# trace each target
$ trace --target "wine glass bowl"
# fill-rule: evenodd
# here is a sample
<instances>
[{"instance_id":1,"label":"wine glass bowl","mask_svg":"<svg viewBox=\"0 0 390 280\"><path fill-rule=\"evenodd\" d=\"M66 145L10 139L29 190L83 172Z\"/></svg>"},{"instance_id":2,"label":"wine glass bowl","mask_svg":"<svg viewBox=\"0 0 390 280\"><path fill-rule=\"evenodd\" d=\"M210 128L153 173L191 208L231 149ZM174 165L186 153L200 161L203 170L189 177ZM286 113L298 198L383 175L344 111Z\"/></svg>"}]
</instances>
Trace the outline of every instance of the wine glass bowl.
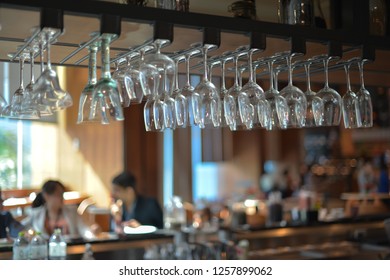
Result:
<instances>
[{"instance_id":1,"label":"wine glass bowl","mask_svg":"<svg viewBox=\"0 0 390 280\"><path fill-rule=\"evenodd\" d=\"M358 63L360 78L360 83L361 85L359 90L356 94L358 101L361 123L361 127L368 128L373 126L373 110L371 96L369 92L365 87L364 82L364 71L363 67L365 62L367 62L367 60L363 59L361 59Z\"/></svg>"},{"instance_id":2,"label":"wine glass bowl","mask_svg":"<svg viewBox=\"0 0 390 280\"><path fill-rule=\"evenodd\" d=\"M341 111L342 99L340 95L337 91L329 87L328 73L328 69L330 60L339 58L335 57L330 57L326 55L324 56L319 56L315 58L319 58L322 57L323 59L325 78L325 83L324 87L316 94L322 100L324 107L323 115L323 119L322 126L336 126L340 124L341 118Z\"/></svg>"},{"instance_id":3,"label":"wine glass bowl","mask_svg":"<svg viewBox=\"0 0 390 280\"><path fill-rule=\"evenodd\" d=\"M256 82L256 66L253 66L252 56L258 49L251 49L248 53L248 66L250 75L249 80L242 88L240 92L238 97L239 109L241 120L248 130L258 126L259 127L262 125L258 117L257 110L258 106L262 107L261 110L263 111L266 109L263 107L267 105L263 104L266 102L265 98L264 91ZM259 101L261 103L259 106Z\"/></svg>"},{"instance_id":4,"label":"wine glass bowl","mask_svg":"<svg viewBox=\"0 0 390 280\"><path fill-rule=\"evenodd\" d=\"M221 101L219 96L218 91L214 84L209 80L208 66L208 62L207 54L209 49L215 48L214 45L205 44L202 48L203 58L204 74L202 79L200 83L195 87L194 92L192 96L192 104L194 116L194 120L197 125L201 128L208 128L219 127L221 123Z\"/></svg>"},{"instance_id":5,"label":"wine glass bowl","mask_svg":"<svg viewBox=\"0 0 390 280\"><path fill-rule=\"evenodd\" d=\"M310 69L311 64L317 60L310 59L302 63L305 69L307 86L305 93L307 104L305 127L314 127L321 126L323 122L324 108L322 100L317 95L311 88Z\"/></svg>"},{"instance_id":6,"label":"wine glass bowl","mask_svg":"<svg viewBox=\"0 0 390 280\"><path fill-rule=\"evenodd\" d=\"M343 63L342 63L344 67L346 75L347 85L347 91L342 98L342 109L344 124L344 128L358 128L362 126L360 116L359 106L358 99L357 95L352 91L350 81L350 76L349 72L351 64L355 61L353 59Z\"/></svg>"},{"instance_id":7,"label":"wine glass bowl","mask_svg":"<svg viewBox=\"0 0 390 280\"><path fill-rule=\"evenodd\" d=\"M101 77L97 83L93 91L92 97L91 108L89 118L90 121L98 121L100 120L102 124L109 124L110 118L117 121L121 121L125 119L124 118L119 95L118 85L116 81L111 78L110 67L110 43L114 35L108 34L104 34L101 39L102 65Z\"/></svg>"},{"instance_id":8,"label":"wine glass bowl","mask_svg":"<svg viewBox=\"0 0 390 280\"><path fill-rule=\"evenodd\" d=\"M305 119L307 110L307 102L305 94L297 87L293 85L292 78L293 67L292 64L292 58L297 54L291 53L283 54L281 56L285 56L287 61L288 79L288 85L280 91L280 95L286 100L288 108L288 119L287 128L300 128L304 127L305 123Z\"/></svg>"},{"instance_id":9,"label":"wine glass bowl","mask_svg":"<svg viewBox=\"0 0 390 280\"><path fill-rule=\"evenodd\" d=\"M246 129L247 127L242 121L240 110L239 96L243 87L240 86L239 77L238 60L240 56L246 55L248 51L246 46L237 49L233 56L234 68L235 74L234 83L232 87L228 90L224 98L224 102L225 120L231 131ZM246 119L250 118L253 119L254 111L249 112L250 108L243 103L246 99L244 95L241 99L242 102L241 107L246 107L241 109L243 117Z\"/></svg>"}]
</instances>

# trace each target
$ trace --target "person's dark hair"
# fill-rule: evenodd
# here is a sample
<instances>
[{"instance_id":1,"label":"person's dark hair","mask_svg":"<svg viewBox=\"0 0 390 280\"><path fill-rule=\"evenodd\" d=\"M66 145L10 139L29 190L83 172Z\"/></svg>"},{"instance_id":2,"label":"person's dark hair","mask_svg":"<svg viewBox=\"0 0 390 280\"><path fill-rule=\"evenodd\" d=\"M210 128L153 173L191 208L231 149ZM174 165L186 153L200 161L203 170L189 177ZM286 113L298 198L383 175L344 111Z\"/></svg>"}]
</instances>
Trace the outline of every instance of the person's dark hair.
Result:
<instances>
[{"instance_id":1,"label":"person's dark hair","mask_svg":"<svg viewBox=\"0 0 390 280\"><path fill-rule=\"evenodd\" d=\"M50 195L54 193L57 189L59 187L64 191L65 191L65 187L64 186L61 182L54 180L47 180L43 185L40 193L38 193L36 197L32 203L32 208L36 208L41 206L45 204L46 201L45 200L43 196L44 193Z\"/></svg>"},{"instance_id":2,"label":"person's dark hair","mask_svg":"<svg viewBox=\"0 0 390 280\"><path fill-rule=\"evenodd\" d=\"M135 191L136 185L136 179L134 175L131 172L125 171L123 172L112 179L112 183L121 187L126 188L130 187L134 189Z\"/></svg>"}]
</instances>

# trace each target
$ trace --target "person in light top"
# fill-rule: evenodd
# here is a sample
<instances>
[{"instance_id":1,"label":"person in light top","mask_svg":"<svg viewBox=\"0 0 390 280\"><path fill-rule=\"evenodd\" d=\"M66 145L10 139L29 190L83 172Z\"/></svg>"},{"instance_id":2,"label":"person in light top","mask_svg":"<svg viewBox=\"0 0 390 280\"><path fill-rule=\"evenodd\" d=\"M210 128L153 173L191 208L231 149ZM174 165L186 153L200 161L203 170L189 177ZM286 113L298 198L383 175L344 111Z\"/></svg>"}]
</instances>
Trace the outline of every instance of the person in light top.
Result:
<instances>
[{"instance_id":1,"label":"person in light top","mask_svg":"<svg viewBox=\"0 0 390 280\"><path fill-rule=\"evenodd\" d=\"M27 229L31 228L35 231L41 232L44 236L48 237L53 233L55 229L60 228L63 234L75 238L81 237L88 238L93 237L93 233L89 226L84 222L82 218L77 212L77 205L64 205L64 201L63 196L65 189L64 185L60 181L50 180L44 183L40 192L36 197L32 204L32 210L29 216L22 221L22 223Z\"/></svg>"}]
</instances>

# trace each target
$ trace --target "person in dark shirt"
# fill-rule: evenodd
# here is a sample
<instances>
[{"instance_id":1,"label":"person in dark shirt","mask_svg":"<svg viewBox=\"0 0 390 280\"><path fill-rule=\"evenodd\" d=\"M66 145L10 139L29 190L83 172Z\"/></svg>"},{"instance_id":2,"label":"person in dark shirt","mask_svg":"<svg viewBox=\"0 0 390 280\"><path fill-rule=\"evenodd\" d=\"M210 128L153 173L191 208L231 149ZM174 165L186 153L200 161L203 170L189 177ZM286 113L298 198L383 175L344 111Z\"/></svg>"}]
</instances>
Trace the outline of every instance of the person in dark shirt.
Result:
<instances>
[{"instance_id":1,"label":"person in dark shirt","mask_svg":"<svg viewBox=\"0 0 390 280\"><path fill-rule=\"evenodd\" d=\"M15 238L17 237L19 232L24 229L23 225L14 219L11 213L7 211L3 211L3 201L1 192L1 188L0 190L0 239L5 238L11 237Z\"/></svg>"},{"instance_id":2,"label":"person in dark shirt","mask_svg":"<svg viewBox=\"0 0 390 280\"><path fill-rule=\"evenodd\" d=\"M136 190L136 178L131 172L123 172L112 179L112 195L115 201L114 207L111 207L111 211L113 215L114 227L119 230L125 226L136 227L140 225L151 225L159 228L163 228L163 215L162 210L158 202L153 198L143 196L138 194Z\"/></svg>"}]
</instances>

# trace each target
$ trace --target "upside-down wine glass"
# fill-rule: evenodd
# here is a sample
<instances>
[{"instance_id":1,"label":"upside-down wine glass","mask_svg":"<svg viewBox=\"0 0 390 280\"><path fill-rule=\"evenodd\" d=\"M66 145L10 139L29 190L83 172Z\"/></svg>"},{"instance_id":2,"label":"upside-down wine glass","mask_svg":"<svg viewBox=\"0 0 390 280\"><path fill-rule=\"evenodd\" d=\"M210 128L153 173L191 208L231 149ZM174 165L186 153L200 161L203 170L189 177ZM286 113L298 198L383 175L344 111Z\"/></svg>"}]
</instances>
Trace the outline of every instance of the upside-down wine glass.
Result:
<instances>
[{"instance_id":1,"label":"upside-down wine glass","mask_svg":"<svg viewBox=\"0 0 390 280\"><path fill-rule=\"evenodd\" d=\"M358 63L360 78L360 82L361 86L359 90L356 94L358 99L359 108L361 121L361 127L368 128L373 126L373 110L371 97L369 91L365 88L364 81L364 73L363 69L364 63L369 61L365 59L361 59Z\"/></svg>"},{"instance_id":2,"label":"upside-down wine glass","mask_svg":"<svg viewBox=\"0 0 390 280\"><path fill-rule=\"evenodd\" d=\"M246 125L246 129L250 129L261 126L258 116L257 111L257 106L262 106L261 110L264 111L265 102L265 97L263 89L256 83L256 75L255 68L253 65L253 53L258 49L251 49L248 53L249 80L242 88L238 95L239 110L242 123Z\"/></svg>"},{"instance_id":3,"label":"upside-down wine glass","mask_svg":"<svg viewBox=\"0 0 390 280\"><path fill-rule=\"evenodd\" d=\"M270 83L270 87L265 93L265 98L268 103L269 108L267 109L269 112L269 116L268 120L264 117L264 113L268 114L260 109L262 108L258 108L258 116L260 120L263 118L263 122L266 130L273 130L278 128L285 129L287 128L288 120L288 112L289 112L286 100L280 95L278 90L275 89L274 84L275 81L274 76L274 63L281 58L277 56L273 56L264 61L267 63L268 67Z\"/></svg>"},{"instance_id":4,"label":"upside-down wine glass","mask_svg":"<svg viewBox=\"0 0 390 280\"><path fill-rule=\"evenodd\" d=\"M31 92L32 98L32 102L37 108L40 113L41 118L42 117L49 116L53 115L53 111L49 105L44 104L44 92L38 91L37 90L36 86L36 82L35 80L32 84ZM44 71L45 71L44 60L44 51L45 37L43 33L42 33L38 41L39 50L40 54L40 62L41 76ZM31 78L34 79L34 77Z\"/></svg>"},{"instance_id":5,"label":"upside-down wine glass","mask_svg":"<svg viewBox=\"0 0 390 280\"><path fill-rule=\"evenodd\" d=\"M292 58L297 54L293 53L288 53L286 57L287 62L288 74L288 85L281 90L280 93L281 96L284 97L287 103L289 111L288 124L288 128L302 128L305 124L305 119L307 108L307 103L305 95L299 88L293 85L292 78L293 71L292 62Z\"/></svg>"},{"instance_id":6,"label":"upside-down wine glass","mask_svg":"<svg viewBox=\"0 0 390 280\"><path fill-rule=\"evenodd\" d=\"M333 57L326 56L323 60L324 66L325 80L325 84L324 88L319 91L316 95L323 101L324 107L323 126L336 126L340 124L341 118L341 110L342 100L340 94L335 90L329 87L328 73L329 63Z\"/></svg>"},{"instance_id":7,"label":"upside-down wine glass","mask_svg":"<svg viewBox=\"0 0 390 280\"><path fill-rule=\"evenodd\" d=\"M51 44L52 36L58 32L56 29L47 28L43 30L47 47L46 56L47 61L45 69L34 85L34 92L38 93L42 95L41 101L44 106L49 106L51 111L53 112L65 109L73 105L73 101L71 95L66 91L61 88L59 82L57 74L52 68L51 63Z\"/></svg>"},{"instance_id":8,"label":"upside-down wine glass","mask_svg":"<svg viewBox=\"0 0 390 280\"><path fill-rule=\"evenodd\" d=\"M152 94L156 95L151 98L154 99L153 108L153 114L147 113L143 116L153 116L154 120L155 130L162 131L166 128L174 128L176 124L174 112L174 101L172 97L173 86L175 67L174 61L166 55L161 53L161 47L170 42L167 40L156 39L154 44L156 52L148 55L145 57L144 62L141 66L140 71L145 74L145 79L143 82L147 81L147 85L150 89L157 90ZM145 120L145 122L150 123L150 121ZM150 108L149 106L144 108Z\"/></svg>"},{"instance_id":9,"label":"upside-down wine glass","mask_svg":"<svg viewBox=\"0 0 390 280\"><path fill-rule=\"evenodd\" d=\"M311 88L310 69L312 62L313 61L309 60L303 63L305 70L306 76L307 88L305 93L307 102L306 119L305 123L305 127L312 127L321 126L323 122L323 112L324 108L322 100L321 100Z\"/></svg>"},{"instance_id":10,"label":"upside-down wine glass","mask_svg":"<svg viewBox=\"0 0 390 280\"><path fill-rule=\"evenodd\" d=\"M192 103L195 123L201 128L209 128L220 127L221 121L221 101L219 97L218 91L214 84L209 80L208 67L208 59L207 55L209 50L215 47L215 45L205 44L202 49L204 68L204 74L202 79L200 83L195 87L194 92L192 96Z\"/></svg>"},{"instance_id":11,"label":"upside-down wine glass","mask_svg":"<svg viewBox=\"0 0 390 280\"><path fill-rule=\"evenodd\" d=\"M175 100L172 96L173 91L173 87L169 88L165 85L168 81L166 77L167 73L167 69L164 69L164 78L162 79L164 92L163 91L162 98L163 105L164 119L164 124L165 128L174 129L175 129L177 125L176 118L176 104ZM158 120L157 118L156 123Z\"/></svg>"},{"instance_id":12,"label":"upside-down wine glass","mask_svg":"<svg viewBox=\"0 0 390 280\"><path fill-rule=\"evenodd\" d=\"M126 66L120 65L121 63L120 61L116 61L115 64L115 68L116 68L112 76L112 80L113 79L117 82L118 86L118 90L120 99L121 107L126 108L130 106L132 95L133 94L131 90L133 88L133 84L131 79L127 76L126 75Z\"/></svg>"},{"instance_id":13,"label":"upside-down wine glass","mask_svg":"<svg viewBox=\"0 0 390 280\"><path fill-rule=\"evenodd\" d=\"M30 112L33 114L25 114L22 110L22 104L24 97L24 90L25 92L24 83L24 65L25 59L29 57L29 54L24 52L20 54L19 58L20 84L18 88L14 93L11 100L10 104L3 110L3 116L11 118L24 119L39 119L39 113L38 111Z\"/></svg>"},{"instance_id":14,"label":"upside-down wine glass","mask_svg":"<svg viewBox=\"0 0 390 280\"><path fill-rule=\"evenodd\" d=\"M196 45L197 49L195 47L194 51L189 53L185 55L186 75L186 83L180 92L180 95L176 95L175 99L182 100L183 96L186 100L186 105L181 108L187 108L187 115L185 116L182 114L179 116L184 116L183 120L180 120L180 124L181 122L183 123L182 127L186 127L184 125L186 122L186 126L191 126L195 125L194 121L194 117L192 103L192 96L194 92L194 88L191 84L190 75L190 61L191 57L199 53L200 52L199 47L200 46ZM180 127L178 115L179 109L180 108L176 107L177 121ZM185 121L184 118L186 119Z\"/></svg>"},{"instance_id":15,"label":"upside-down wine glass","mask_svg":"<svg viewBox=\"0 0 390 280\"><path fill-rule=\"evenodd\" d=\"M172 97L174 98L175 108L175 114L177 127L185 128L188 124L188 102L186 98L182 93L182 89L179 88L179 73L178 67L179 69L179 62L183 59L183 55L175 59L175 67L174 84L174 88Z\"/></svg>"},{"instance_id":16,"label":"upside-down wine glass","mask_svg":"<svg viewBox=\"0 0 390 280\"><path fill-rule=\"evenodd\" d=\"M88 83L84 88L80 97L79 106L78 117L77 124L88 123L93 123L100 122L99 118L89 119L91 109L92 101L93 91L97 82L97 77L96 73L97 65L97 54L98 48L97 44L93 44L89 46L89 53L88 76Z\"/></svg>"},{"instance_id":17,"label":"upside-down wine glass","mask_svg":"<svg viewBox=\"0 0 390 280\"><path fill-rule=\"evenodd\" d=\"M342 108L344 124L345 128L358 128L362 126L361 122L359 108L358 99L355 93L352 91L350 81L350 69L351 63L355 60L353 59L344 63L344 69L346 74L347 86L347 91L342 98Z\"/></svg>"},{"instance_id":18,"label":"upside-down wine glass","mask_svg":"<svg viewBox=\"0 0 390 280\"><path fill-rule=\"evenodd\" d=\"M38 49L36 45L34 45L29 48L30 71L30 82L26 87L24 93L24 97L22 103L22 110L26 115L30 115L34 116L36 115L40 118L41 115L38 104L35 102L34 97L34 90L33 92L35 82L34 69L34 63L35 55L38 51Z\"/></svg>"},{"instance_id":19,"label":"upside-down wine glass","mask_svg":"<svg viewBox=\"0 0 390 280\"><path fill-rule=\"evenodd\" d=\"M92 98L89 120L99 120L103 124L109 124L109 118L118 121L123 121L124 119L123 111L121 106L117 82L111 78L110 67L110 44L111 40L114 35L108 34L103 34L101 40L101 58L102 64L101 77L97 83L93 91Z\"/></svg>"},{"instance_id":20,"label":"upside-down wine glass","mask_svg":"<svg viewBox=\"0 0 390 280\"><path fill-rule=\"evenodd\" d=\"M127 89L130 94L130 100L131 104L138 104L142 103L143 98L145 90L144 89L144 85L142 81L143 80L144 80L143 76L144 74L139 70L139 66L135 63L132 64L132 60L134 56L140 56L140 52L136 54L127 56L127 61L126 76L132 81L128 85L133 87Z\"/></svg>"},{"instance_id":21,"label":"upside-down wine glass","mask_svg":"<svg viewBox=\"0 0 390 280\"><path fill-rule=\"evenodd\" d=\"M245 125L242 123L239 110L239 106L238 97L241 91L241 87L239 81L239 77L238 60L240 56L244 55L243 51L247 50L246 46L241 48L237 49L237 53L234 56L234 65L235 77L233 86L230 88L224 98L224 104L225 116L226 122L229 127L231 131L235 131L239 130L246 129Z\"/></svg>"},{"instance_id":22,"label":"upside-down wine glass","mask_svg":"<svg viewBox=\"0 0 390 280\"><path fill-rule=\"evenodd\" d=\"M220 90L220 96L221 104L223 104L225 96L226 95L228 91L226 87L226 63L230 60L232 60L231 54L233 53L229 51L228 52L224 52L222 55L221 62L221 76L222 78ZM220 127L226 127L228 126L226 122L224 106L221 106L221 122Z\"/></svg>"}]
</instances>

